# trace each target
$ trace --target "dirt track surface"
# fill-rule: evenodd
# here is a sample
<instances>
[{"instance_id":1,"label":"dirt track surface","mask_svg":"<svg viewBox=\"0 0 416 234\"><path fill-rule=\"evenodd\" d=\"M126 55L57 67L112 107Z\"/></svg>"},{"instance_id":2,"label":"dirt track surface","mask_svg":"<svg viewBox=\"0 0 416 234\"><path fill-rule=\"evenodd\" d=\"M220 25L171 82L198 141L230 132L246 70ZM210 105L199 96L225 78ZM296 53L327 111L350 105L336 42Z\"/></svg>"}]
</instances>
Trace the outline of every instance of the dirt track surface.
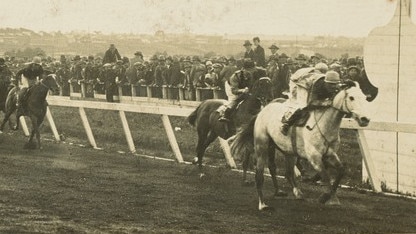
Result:
<instances>
[{"instance_id":1,"label":"dirt track surface","mask_svg":"<svg viewBox=\"0 0 416 234\"><path fill-rule=\"evenodd\" d=\"M254 187L241 187L241 174L222 168L206 168L207 176L200 180L195 166L144 158L131 155L101 151L44 141L44 150L27 151L22 149L24 138L13 139L10 134L0 134L0 233L7 233L132 233L165 232L204 233L212 232L223 233L390 233L416 232L416 201L407 199L390 197L344 189L339 189L340 206L324 206L315 201L324 189L315 185L301 184L307 200L294 200L293 196L277 199L272 198L273 189L270 179L266 177L265 192L268 204L276 209L272 212L257 212L257 195ZM283 180L279 180L285 190L289 191L288 184Z\"/></svg>"}]
</instances>

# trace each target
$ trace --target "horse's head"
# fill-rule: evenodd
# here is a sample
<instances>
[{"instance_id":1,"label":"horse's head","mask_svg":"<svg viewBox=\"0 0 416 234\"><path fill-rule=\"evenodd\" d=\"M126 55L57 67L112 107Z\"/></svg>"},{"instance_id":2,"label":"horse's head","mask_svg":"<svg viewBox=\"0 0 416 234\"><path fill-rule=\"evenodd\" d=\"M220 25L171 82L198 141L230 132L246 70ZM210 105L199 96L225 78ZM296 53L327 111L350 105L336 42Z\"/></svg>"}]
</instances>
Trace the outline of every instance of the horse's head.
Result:
<instances>
[{"instance_id":1,"label":"horse's head","mask_svg":"<svg viewBox=\"0 0 416 234\"><path fill-rule=\"evenodd\" d=\"M364 110L363 106L366 102L366 97L361 91L357 82L351 82L344 85L343 89L335 96L333 103L333 107L347 114L351 114L354 119L358 122L359 126L364 127L368 125L370 120L365 113L364 115Z\"/></svg>"},{"instance_id":2,"label":"horse's head","mask_svg":"<svg viewBox=\"0 0 416 234\"><path fill-rule=\"evenodd\" d=\"M53 92L54 92L58 91L60 86L57 81L56 78L56 74L50 74L43 78L40 83L46 87Z\"/></svg>"},{"instance_id":3,"label":"horse's head","mask_svg":"<svg viewBox=\"0 0 416 234\"><path fill-rule=\"evenodd\" d=\"M254 82L251 92L253 96L259 100L262 106L264 106L268 104L269 102L273 100L272 86L271 79L268 77L262 77L260 78Z\"/></svg>"}]
</instances>

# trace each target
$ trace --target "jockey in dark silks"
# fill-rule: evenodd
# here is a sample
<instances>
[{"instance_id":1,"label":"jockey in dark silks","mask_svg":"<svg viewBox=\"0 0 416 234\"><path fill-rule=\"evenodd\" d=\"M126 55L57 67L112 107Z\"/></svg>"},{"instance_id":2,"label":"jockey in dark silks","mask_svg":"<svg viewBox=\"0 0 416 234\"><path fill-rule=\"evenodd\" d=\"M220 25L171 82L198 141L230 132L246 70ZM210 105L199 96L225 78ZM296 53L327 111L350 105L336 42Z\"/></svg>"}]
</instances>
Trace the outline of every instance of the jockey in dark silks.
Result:
<instances>
[{"instance_id":1,"label":"jockey in dark silks","mask_svg":"<svg viewBox=\"0 0 416 234\"><path fill-rule=\"evenodd\" d=\"M252 86L256 80L262 77L267 76L265 70L260 68L256 68L254 62L249 59L249 60L244 61L243 65L243 69L237 71L231 76L229 81L227 81L231 89L231 93L233 93L229 95L229 102L227 105L223 115L219 119L219 121L226 122L230 121L232 115L238 104L249 96Z\"/></svg>"},{"instance_id":2,"label":"jockey in dark silks","mask_svg":"<svg viewBox=\"0 0 416 234\"><path fill-rule=\"evenodd\" d=\"M43 75L44 71L41 65L37 63L30 63L16 74L16 79L19 80L20 86L20 91L19 89L16 96L17 98L16 104L17 108L17 116L22 116L25 110L25 104L27 96L28 89L38 82L38 79Z\"/></svg>"},{"instance_id":3,"label":"jockey in dark silks","mask_svg":"<svg viewBox=\"0 0 416 234\"><path fill-rule=\"evenodd\" d=\"M323 107L327 107L331 106L333 97L337 94L340 89L340 85L341 81L340 77L338 73L334 71L328 71L325 75L314 81L312 88L310 92L310 97L307 106L303 108L297 109L289 118L283 117L282 120L283 126L282 124L281 130L282 134L287 135L290 127L300 118L304 115L305 111L311 110L315 108Z\"/></svg>"}]
</instances>

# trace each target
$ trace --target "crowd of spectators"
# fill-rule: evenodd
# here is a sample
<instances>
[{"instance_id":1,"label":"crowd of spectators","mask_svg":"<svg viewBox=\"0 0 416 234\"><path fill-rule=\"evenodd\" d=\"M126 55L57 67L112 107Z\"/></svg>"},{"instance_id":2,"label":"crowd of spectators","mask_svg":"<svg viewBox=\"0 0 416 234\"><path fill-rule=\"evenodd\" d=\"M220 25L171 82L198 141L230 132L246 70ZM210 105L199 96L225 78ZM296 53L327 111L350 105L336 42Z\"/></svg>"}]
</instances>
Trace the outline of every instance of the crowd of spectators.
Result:
<instances>
[{"instance_id":1,"label":"crowd of spectators","mask_svg":"<svg viewBox=\"0 0 416 234\"><path fill-rule=\"evenodd\" d=\"M253 60L257 66L265 69L267 76L271 78L275 97L282 97L282 93L289 89L289 78L296 70L306 67L312 67L319 63L326 63L330 70L337 71L341 77L350 79L357 80L363 71L362 57L346 58L335 58L329 59L317 54L310 57L301 54L291 57L284 53L279 53L279 47L274 44L269 47L270 52L268 57L260 43L260 39L256 37L252 39L254 47L249 39L242 44L245 49L244 57L239 58L222 56L208 58L196 55L187 56L160 54L156 54L146 57L139 51L135 52L132 58L122 57L113 43L102 57L89 55L85 56L76 55L72 56L62 55L58 58L53 58L49 56L43 56L40 62L47 73L55 73L62 88L62 95L69 95L71 82L77 90L81 83L88 84L87 93L91 94L95 91L107 94L107 101L113 101L112 96L117 93L117 86L142 85L154 87L182 87L186 92L186 99L195 101L195 88L210 88L224 91L224 82L228 81L232 74L241 68L244 60ZM15 73L33 59L7 57L0 59L0 80L13 83Z\"/></svg>"}]
</instances>

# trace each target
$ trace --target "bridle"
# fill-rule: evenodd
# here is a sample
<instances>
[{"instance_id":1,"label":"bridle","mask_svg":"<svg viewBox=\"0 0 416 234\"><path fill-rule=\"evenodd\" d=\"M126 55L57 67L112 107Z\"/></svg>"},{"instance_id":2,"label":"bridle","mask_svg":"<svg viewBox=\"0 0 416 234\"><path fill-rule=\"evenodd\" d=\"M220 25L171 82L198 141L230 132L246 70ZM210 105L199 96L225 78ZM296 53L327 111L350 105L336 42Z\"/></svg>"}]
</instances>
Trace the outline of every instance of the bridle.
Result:
<instances>
[{"instance_id":1,"label":"bridle","mask_svg":"<svg viewBox=\"0 0 416 234\"><path fill-rule=\"evenodd\" d=\"M45 79L41 79L43 80L39 81L40 84L45 87L49 90L52 90L50 86L49 88L45 83L44 85L43 81ZM51 74L46 77L51 76L55 81L55 82L58 86L59 88L59 85L56 81L56 75L55 74Z\"/></svg>"},{"instance_id":2,"label":"bridle","mask_svg":"<svg viewBox=\"0 0 416 234\"><path fill-rule=\"evenodd\" d=\"M342 93L343 91L345 95L344 96L343 101L340 106L341 107L336 107L335 105L331 105L332 108L336 109L336 110L345 114L349 114L353 112L352 109L353 108L350 108L347 101L347 97L348 93L346 89L342 89L344 90L341 90Z\"/></svg>"},{"instance_id":3,"label":"bridle","mask_svg":"<svg viewBox=\"0 0 416 234\"><path fill-rule=\"evenodd\" d=\"M255 98L260 102L262 107L265 107L263 106L267 105L268 101L265 95L254 95L256 96ZM259 83L261 81L266 80L266 81L271 87L271 79L268 77L262 77L258 79L257 83Z\"/></svg>"}]
</instances>

